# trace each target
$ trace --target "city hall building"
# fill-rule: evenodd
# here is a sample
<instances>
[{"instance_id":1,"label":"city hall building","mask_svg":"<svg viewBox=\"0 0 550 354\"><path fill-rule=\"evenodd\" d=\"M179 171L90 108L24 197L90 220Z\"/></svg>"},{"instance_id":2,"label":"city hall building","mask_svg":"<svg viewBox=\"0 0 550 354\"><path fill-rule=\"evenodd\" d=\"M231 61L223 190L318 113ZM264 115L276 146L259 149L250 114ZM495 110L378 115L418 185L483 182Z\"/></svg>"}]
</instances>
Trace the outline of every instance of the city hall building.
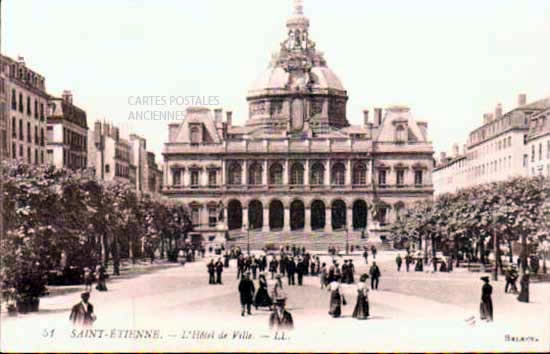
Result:
<instances>
[{"instance_id":1,"label":"city hall building","mask_svg":"<svg viewBox=\"0 0 550 354\"><path fill-rule=\"evenodd\" d=\"M225 120L221 109L212 110L202 107L188 108L183 122L169 124L169 138L164 147L164 169L163 194L168 198L184 203L189 209L194 227L191 237L193 242L220 243L229 240L242 245L249 240L256 247L271 243L278 245L291 243L341 246L345 240L356 245L366 238L378 240L388 234L390 222L400 217L404 208L419 200L432 198L433 147L428 138L426 122L415 121L408 106L393 106L385 109L375 108L371 122L368 110L363 111L363 125L349 125L347 111L348 93L309 36L309 20L304 16L301 1L295 1L293 16L286 22L288 35L267 69L252 86L248 93L249 114L245 126L234 126L232 112L226 112Z\"/></svg>"}]
</instances>

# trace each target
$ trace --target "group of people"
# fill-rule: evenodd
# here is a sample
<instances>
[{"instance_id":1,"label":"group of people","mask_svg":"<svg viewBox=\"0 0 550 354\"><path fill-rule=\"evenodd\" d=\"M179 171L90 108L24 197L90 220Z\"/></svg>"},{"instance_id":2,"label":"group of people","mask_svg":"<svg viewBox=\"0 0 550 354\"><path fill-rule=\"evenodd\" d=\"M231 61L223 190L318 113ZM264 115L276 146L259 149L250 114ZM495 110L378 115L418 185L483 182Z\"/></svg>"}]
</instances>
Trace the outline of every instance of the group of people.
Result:
<instances>
[{"instance_id":1,"label":"group of people","mask_svg":"<svg viewBox=\"0 0 550 354\"><path fill-rule=\"evenodd\" d=\"M368 292L369 290L366 282L369 277L367 274L363 274L359 279L356 290L357 294L356 304L352 316L355 318L362 320L366 319L370 316L369 307ZM334 318L340 317L342 313L342 306L347 305L347 301L342 290L340 278L337 276L332 279L327 288L330 293L330 301L329 314Z\"/></svg>"},{"instance_id":2,"label":"group of people","mask_svg":"<svg viewBox=\"0 0 550 354\"><path fill-rule=\"evenodd\" d=\"M217 284L222 284L222 276L224 265L224 264L219 257L215 263L213 258L210 261L207 265L207 269L209 276L209 283L210 285Z\"/></svg>"},{"instance_id":3,"label":"group of people","mask_svg":"<svg viewBox=\"0 0 550 354\"><path fill-rule=\"evenodd\" d=\"M92 292L93 282L97 280L96 289L99 291L107 291L106 283L106 279L108 278L105 267L102 265L97 265L94 273L89 267L85 267L83 271L83 276L85 287L86 292Z\"/></svg>"}]
</instances>

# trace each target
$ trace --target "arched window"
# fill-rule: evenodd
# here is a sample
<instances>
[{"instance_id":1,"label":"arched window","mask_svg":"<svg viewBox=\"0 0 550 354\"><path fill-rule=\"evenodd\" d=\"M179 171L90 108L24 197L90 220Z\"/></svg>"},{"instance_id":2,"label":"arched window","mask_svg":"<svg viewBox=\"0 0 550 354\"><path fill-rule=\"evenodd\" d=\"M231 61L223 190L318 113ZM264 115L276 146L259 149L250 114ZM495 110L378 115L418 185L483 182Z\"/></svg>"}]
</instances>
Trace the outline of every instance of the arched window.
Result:
<instances>
[{"instance_id":1,"label":"arched window","mask_svg":"<svg viewBox=\"0 0 550 354\"><path fill-rule=\"evenodd\" d=\"M364 185L368 183L366 183L367 177L366 179L367 171L366 167L364 163L358 163L354 165L353 176L353 184L356 185Z\"/></svg>"},{"instance_id":2,"label":"arched window","mask_svg":"<svg viewBox=\"0 0 550 354\"><path fill-rule=\"evenodd\" d=\"M292 165L290 179L291 180L290 184L293 185L303 185L304 183L304 168L301 163L295 163Z\"/></svg>"},{"instance_id":3,"label":"arched window","mask_svg":"<svg viewBox=\"0 0 550 354\"><path fill-rule=\"evenodd\" d=\"M311 171L311 175L310 184L313 185L323 185L324 183L324 168L323 164L319 163L315 163L312 167Z\"/></svg>"},{"instance_id":4,"label":"arched window","mask_svg":"<svg viewBox=\"0 0 550 354\"><path fill-rule=\"evenodd\" d=\"M332 184L335 185L344 185L345 183L345 166L341 163L336 163L332 168Z\"/></svg>"},{"instance_id":5,"label":"arched window","mask_svg":"<svg viewBox=\"0 0 550 354\"><path fill-rule=\"evenodd\" d=\"M231 164L229 170L229 176L228 180L230 185L240 185L242 184L242 180L241 175L242 177L242 171L241 167L239 163L235 162L236 163Z\"/></svg>"},{"instance_id":6,"label":"arched window","mask_svg":"<svg viewBox=\"0 0 550 354\"><path fill-rule=\"evenodd\" d=\"M253 163L250 168L249 171L249 179L248 184L253 185L261 185L262 183L262 166L258 163Z\"/></svg>"},{"instance_id":7,"label":"arched window","mask_svg":"<svg viewBox=\"0 0 550 354\"><path fill-rule=\"evenodd\" d=\"M283 184L283 167L278 163L276 163L270 166L269 183L275 185L279 185Z\"/></svg>"},{"instance_id":8,"label":"arched window","mask_svg":"<svg viewBox=\"0 0 550 354\"><path fill-rule=\"evenodd\" d=\"M192 127L191 130L191 144L199 144L200 142L200 131L198 127Z\"/></svg>"},{"instance_id":9,"label":"arched window","mask_svg":"<svg viewBox=\"0 0 550 354\"><path fill-rule=\"evenodd\" d=\"M406 132L405 128L401 125L400 125L396 127L396 141L399 142L405 142L406 140Z\"/></svg>"}]
</instances>

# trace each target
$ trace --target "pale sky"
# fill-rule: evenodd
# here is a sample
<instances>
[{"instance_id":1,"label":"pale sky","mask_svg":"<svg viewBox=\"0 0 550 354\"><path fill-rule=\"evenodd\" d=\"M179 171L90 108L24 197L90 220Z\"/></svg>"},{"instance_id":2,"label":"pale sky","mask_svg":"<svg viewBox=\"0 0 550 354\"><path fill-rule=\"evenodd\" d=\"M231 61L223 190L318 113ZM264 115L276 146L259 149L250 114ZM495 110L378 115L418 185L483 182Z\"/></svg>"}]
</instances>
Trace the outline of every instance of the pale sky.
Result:
<instances>
[{"instance_id":1,"label":"pale sky","mask_svg":"<svg viewBox=\"0 0 550 354\"><path fill-rule=\"evenodd\" d=\"M73 90L75 104L87 110L90 128L96 119L106 119L147 139L149 149L157 154L157 162L162 162L162 144L167 140L167 123L162 121L129 121L130 111L158 110L171 111L185 109L168 105L154 106L132 106L127 99L131 96L218 96L222 108L234 110L234 123L244 124L248 112L246 100L247 89L268 65L272 54L286 37L285 23L292 10L292 0L3 0L3 52L11 57L24 56L28 66L45 76L48 93L58 95L65 89ZM442 150L449 151L453 143L465 144L468 132L480 125L483 113L492 112L497 103L502 102L505 112L515 107L518 93L526 93L529 102L550 95L550 0L464 0L460 1L426 0L304 0L304 11L311 21L310 36L317 44L317 49L324 52L329 66L340 78L349 95L348 118L351 124L362 124L362 109L395 104L408 104L417 120L429 121L429 135L437 153Z\"/></svg>"}]
</instances>

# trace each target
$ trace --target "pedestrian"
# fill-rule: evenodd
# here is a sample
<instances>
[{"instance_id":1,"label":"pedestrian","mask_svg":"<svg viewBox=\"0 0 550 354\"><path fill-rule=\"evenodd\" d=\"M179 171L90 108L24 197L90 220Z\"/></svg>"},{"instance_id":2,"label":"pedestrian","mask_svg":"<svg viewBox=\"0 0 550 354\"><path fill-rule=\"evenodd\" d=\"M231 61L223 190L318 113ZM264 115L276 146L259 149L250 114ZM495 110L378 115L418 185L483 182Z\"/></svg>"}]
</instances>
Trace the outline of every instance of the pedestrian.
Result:
<instances>
[{"instance_id":1,"label":"pedestrian","mask_svg":"<svg viewBox=\"0 0 550 354\"><path fill-rule=\"evenodd\" d=\"M278 262L276 256L273 256L269 264L269 270L271 274L271 279L273 280L278 267Z\"/></svg>"},{"instance_id":2,"label":"pedestrian","mask_svg":"<svg viewBox=\"0 0 550 354\"><path fill-rule=\"evenodd\" d=\"M83 292L81 295L81 301L77 304L72 307L71 313L69 318L72 322L74 326L81 327L91 327L96 319L94 312L94 306L89 302L90 294L89 292Z\"/></svg>"},{"instance_id":3,"label":"pedestrian","mask_svg":"<svg viewBox=\"0 0 550 354\"><path fill-rule=\"evenodd\" d=\"M344 263L341 268L342 272L342 283L347 284L348 282L348 275L349 277L348 268L348 260L344 260Z\"/></svg>"},{"instance_id":4,"label":"pedestrian","mask_svg":"<svg viewBox=\"0 0 550 354\"><path fill-rule=\"evenodd\" d=\"M371 288L372 290L376 290L378 289L379 279L381 275L380 269L379 268L376 263L377 262L373 262L373 263L369 271L369 272L371 279Z\"/></svg>"},{"instance_id":5,"label":"pedestrian","mask_svg":"<svg viewBox=\"0 0 550 354\"><path fill-rule=\"evenodd\" d=\"M367 274L363 274L360 278L359 282L357 286L357 300L352 316L360 320L367 319L369 315L368 288L366 281L369 277Z\"/></svg>"},{"instance_id":6,"label":"pedestrian","mask_svg":"<svg viewBox=\"0 0 550 354\"><path fill-rule=\"evenodd\" d=\"M272 291L272 297L274 301L285 300L287 299L287 296L285 292L284 293L282 278L281 274L277 274L276 277L276 281Z\"/></svg>"},{"instance_id":7,"label":"pedestrian","mask_svg":"<svg viewBox=\"0 0 550 354\"><path fill-rule=\"evenodd\" d=\"M507 269L505 277L506 281L505 289L505 293L508 293L510 287L510 292L518 294L518 288L517 290L516 282L518 277L518 273L515 265L512 265Z\"/></svg>"},{"instance_id":8,"label":"pedestrian","mask_svg":"<svg viewBox=\"0 0 550 354\"><path fill-rule=\"evenodd\" d=\"M250 267L252 271L252 275L254 280L256 280L257 274L258 265L258 261L255 257L254 255L253 255L250 262Z\"/></svg>"},{"instance_id":9,"label":"pedestrian","mask_svg":"<svg viewBox=\"0 0 550 354\"><path fill-rule=\"evenodd\" d=\"M251 315L251 304L252 306L255 290L254 284L250 277L250 273L248 270L244 275L240 282L238 287L240 295L241 306L242 306L241 316L245 316L245 308L248 315Z\"/></svg>"},{"instance_id":10,"label":"pedestrian","mask_svg":"<svg viewBox=\"0 0 550 354\"><path fill-rule=\"evenodd\" d=\"M221 259L222 258L218 258L218 260L215 265L216 275L216 284L222 284L222 273L224 268L224 264Z\"/></svg>"},{"instance_id":11,"label":"pedestrian","mask_svg":"<svg viewBox=\"0 0 550 354\"><path fill-rule=\"evenodd\" d=\"M276 301L276 305L275 309L270 316L269 321L269 326L271 330L293 330L294 326L292 315L285 308L285 299L279 299Z\"/></svg>"},{"instance_id":12,"label":"pedestrian","mask_svg":"<svg viewBox=\"0 0 550 354\"><path fill-rule=\"evenodd\" d=\"M363 253L363 256L365 260L365 264L368 264L368 250L366 247Z\"/></svg>"},{"instance_id":13,"label":"pedestrian","mask_svg":"<svg viewBox=\"0 0 550 354\"><path fill-rule=\"evenodd\" d=\"M316 258L313 258L310 264L310 272L311 276L315 276L317 275L316 270Z\"/></svg>"},{"instance_id":14,"label":"pedestrian","mask_svg":"<svg viewBox=\"0 0 550 354\"><path fill-rule=\"evenodd\" d=\"M335 278L329 285L327 290L331 292L330 301L329 314L334 318L340 317L342 311L341 306L347 304L344 296L341 292L340 285L340 278Z\"/></svg>"},{"instance_id":15,"label":"pedestrian","mask_svg":"<svg viewBox=\"0 0 550 354\"><path fill-rule=\"evenodd\" d=\"M84 271L84 276L85 292L91 292L92 290L93 278L93 274L89 268L85 266Z\"/></svg>"},{"instance_id":16,"label":"pedestrian","mask_svg":"<svg viewBox=\"0 0 550 354\"><path fill-rule=\"evenodd\" d=\"M284 276L285 276L287 265L287 257L284 253L281 255L281 259L279 263L280 273Z\"/></svg>"},{"instance_id":17,"label":"pedestrian","mask_svg":"<svg viewBox=\"0 0 550 354\"><path fill-rule=\"evenodd\" d=\"M520 289L521 287L520 293L517 298L519 302L524 302L528 303L529 301L529 270L525 270L525 271L522 276L520 282Z\"/></svg>"},{"instance_id":18,"label":"pedestrian","mask_svg":"<svg viewBox=\"0 0 550 354\"><path fill-rule=\"evenodd\" d=\"M328 273L326 265L326 263L322 263L322 265L320 271L320 281L321 289L322 289L328 285Z\"/></svg>"},{"instance_id":19,"label":"pedestrian","mask_svg":"<svg viewBox=\"0 0 550 354\"><path fill-rule=\"evenodd\" d=\"M95 268L98 274L98 280L96 285L96 289L99 291L107 291L106 282L107 276L105 268L103 265L99 265Z\"/></svg>"},{"instance_id":20,"label":"pedestrian","mask_svg":"<svg viewBox=\"0 0 550 354\"><path fill-rule=\"evenodd\" d=\"M485 276L480 278L485 283L482 287L482 293L480 307L480 319L489 322L493 321L493 307L491 295L492 295L492 287L489 283L489 276Z\"/></svg>"},{"instance_id":21,"label":"pedestrian","mask_svg":"<svg viewBox=\"0 0 550 354\"><path fill-rule=\"evenodd\" d=\"M209 284L215 284L215 275L216 267L213 259L210 259L210 261L207 265L207 271L209 275Z\"/></svg>"},{"instance_id":22,"label":"pedestrian","mask_svg":"<svg viewBox=\"0 0 550 354\"><path fill-rule=\"evenodd\" d=\"M230 263L231 254L229 250L226 250L224 254L224 267L227 268L229 267Z\"/></svg>"},{"instance_id":23,"label":"pedestrian","mask_svg":"<svg viewBox=\"0 0 550 354\"><path fill-rule=\"evenodd\" d=\"M301 286L303 285L303 277L306 271L307 267L307 266L304 259L300 257L297 265L296 270L298 278L298 285Z\"/></svg>"},{"instance_id":24,"label":"pedestrian","mask_svg":"<svg viewBox=\"0 0 550 354\"><path fill-rule=\"evenodd\" d=\"M377 250L375 246L373 245L371 246L371 250L373 257L373 259L376 259Z\"/></svg>"},{"instance_id":25,"label":"pedestrian","mask_svg":"<svg viewBox=\"0 0 550 354\"><path fill-rule=\"evenodd\" d=\"M254 305L256 309L259 307L268 307L271 311L273 302L270 296L269 297L267 279L266 281L265 273L260 273L259 278L259 284L257 292L254 301Z\"/></svg>"},{"instance_id":26,"label":"pedestrian","mask_svg":"<svg viewBox=\"0 0 550 354\"><path fill-rule=\"evenodd\" d=\"M409 272L410 264L413 262L412 257L408 252L407 255L406 254L405 259L406 271Z\"/></svg>"},{"instance_id":27,"label":"pedestrian","mask_svg":"<svg viewBox=\"0 0 550 354\"><path fill-rule=\"evenodd\" d=\"M351 260L350 258L348 268L348 284L353 284L354 282L354 277L355 269L352 258Z\"/></svg>"},{"instance_id":28,"label":"pedestrian","mask_svg":"<svg viewBox=\"0 0 550 354\"><path fill-rule=\"evenodd\" d=\"M397 269L399 273L401 268L402 263L402 259L400 255L401 254L398 254L395 260L397 265Z\"/></svg>"},{"instance_id":29,"label":"pedestrian","mask_svg":"<svg viewBox=\"0 0 550 354\"><path fill-rule=\"evenodd\" d=\"M296 264L294 260L294 257L291 257L287 262L287 269L288 285L295 285L295 280Z\"/></svg>"}]
</instances>

